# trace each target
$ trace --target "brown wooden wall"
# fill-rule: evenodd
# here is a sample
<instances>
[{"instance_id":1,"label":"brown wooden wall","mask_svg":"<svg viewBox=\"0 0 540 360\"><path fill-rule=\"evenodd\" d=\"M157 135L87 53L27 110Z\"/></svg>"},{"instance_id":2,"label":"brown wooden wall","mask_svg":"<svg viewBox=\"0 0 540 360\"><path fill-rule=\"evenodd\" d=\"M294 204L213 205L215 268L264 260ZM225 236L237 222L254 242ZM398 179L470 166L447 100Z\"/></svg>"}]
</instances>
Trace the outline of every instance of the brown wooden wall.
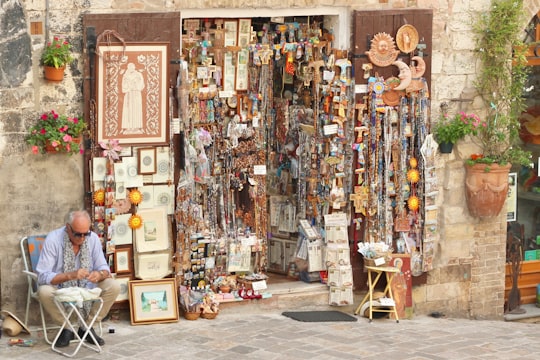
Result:
<instances>
[{"instance_id":1,"label":"brown wooden wall","mask_svg":"<svg viewBox=\"0 0 540 360\"><path fill-rule=\"evenodd\" d=\"M356 84L366 84L367 80L363 78L362 64L369 63L369 59L365 53L371 46L371 40L375 34L383 32L387 33L395 39L398 29L402 26L408 24L414 26L418 32L419 38L419 43L423 42L426 46L423 57L426 64L426 69L424 77L431 88L431 63L432 41L432 31L433 15L432 10L426 9L410 9L412 10L382 11L355 11L353 17L353 54L355 73L355 80ZM391 65L387 67L373 66L372 75L376 72L385 79L393 76L397 77L399 71L396 66ZM411 57L419 54L415 51L408 54L402 52L397 58L409 65Z\"/></svg>"},{"instance_id":2,"label":"brown wooden wall","mask_svg":"<svg viewBox=\"0 0 540 360\"><path fill-rule=\"evenodd\" d=\"M414 26L418 32L419 42L426 44L426 49L422 51L426 67L424 75L428 85L431 89L431 66L433 10L424 9L399 10L354 11L353 19L352 59L355 71L355 84L367 84L367 80L363 76L362 64L371 63L366 53L371 47L371 40L375 34L384 32L390 35L395 40L397 31L404 25L408 24ZM351 245L351 262L353 270L354 285L355 289L366 289L367 274L363 270L363 258ZM385 79L398 76L400 70L395 66L379 67L374 65L371 74L377 74ZM400 53L397 59L409 64L412 57L418 55L416 50L408 54ZM418 277L413 277L413 285L425 283L427 278L426 273ZM356 236L353 231L352 237Z\"/></svg>"},{"instance_id":3,"label":"brown wooden wall","mask_svg":"<svg viewBox=\"0 0 540 360\"><path fill-rule=\"evenodd\" d=\"M95 98L97 81L96 76L96 57L94 52L96 48L96 40L106 31L111 31L112 36L103 37L99 44L103 44L103 40L109 40L111 44L118 45L122 42L116 38L115 34L126 42L169 42L168 76L167 83L175 86L178 66L173 63L181 57L180 50L181 18L179 12L168 12L166 13L136 13L102 14L84 14L83 19L83 25L84 81L83 85L84 107L84 116L88 123L92 123L90 115L90 105ZM87 194L86 207L91 208L91 197L88 169L85 165L85 190ZM85 157L86 162L90 160L92 152L87 150ZM91 141L96 146L94 137ZM87 144L86 148L88 149L91 144Z\"/></svg>"}]
</instances>

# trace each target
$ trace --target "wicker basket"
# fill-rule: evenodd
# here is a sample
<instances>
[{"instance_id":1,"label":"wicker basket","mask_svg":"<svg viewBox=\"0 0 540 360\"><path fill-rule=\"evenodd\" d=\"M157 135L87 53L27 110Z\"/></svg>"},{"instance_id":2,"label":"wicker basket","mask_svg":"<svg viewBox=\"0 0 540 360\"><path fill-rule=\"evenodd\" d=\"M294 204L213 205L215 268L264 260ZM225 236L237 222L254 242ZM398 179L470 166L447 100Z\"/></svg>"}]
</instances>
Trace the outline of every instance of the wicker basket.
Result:
<instances>
[{"instance_id":1,"label":"wicker basket","mask_svg":"<svg viewBox=\"0 0 540 360\"><path fill-rule=\"evenodd\" d=\"M184 317L188 320L197 320L201 315L201 313L199 312L190 312L184 311Z\"/></svg>"},{"instance_id":2,"label":"wicker basket","mask_svg":"<svg viewBox=\"0 0 540 360\"><path fill-rule=\"evenodd\" d=\"M205 312L201 313L201 317L207 319L215 319L217 317L218 313L219 312L209 313L203 313Z\"/></svg>"},{"instance_id":3,"label":"wicker basket","mask_svg":"<svg viewBox=\"0 0 540 360\"><path fill-rule=\"evenodd\" d=\"M374 258L368 258L364 257L364 265L367 266L377 267L378 266L384 266L388 265L389 262L387 256L385 255L381 255L383 256L378 256Z\"/></svg>"}]
</instances>

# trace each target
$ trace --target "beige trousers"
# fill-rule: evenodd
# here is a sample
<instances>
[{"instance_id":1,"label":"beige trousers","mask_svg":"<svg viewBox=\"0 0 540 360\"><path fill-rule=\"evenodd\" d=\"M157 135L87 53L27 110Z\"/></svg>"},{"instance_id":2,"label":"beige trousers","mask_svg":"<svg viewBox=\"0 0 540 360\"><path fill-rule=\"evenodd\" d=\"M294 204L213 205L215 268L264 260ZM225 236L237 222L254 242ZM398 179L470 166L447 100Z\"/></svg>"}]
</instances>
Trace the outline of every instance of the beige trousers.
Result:
<instances>
[{"instance_id":1,"label":"beige trousers","mask_svg":"<svg viewBox=\"0 0 540 360\"><path fill-rule=\"evenodd\" d=\"M120 291L120 286L118 282L111 278L107 278L97 284L102 291L100 296L103 300L103 306L97 317L96 322L100 322L108 313L111 307L115 301ZM45 310L51 317L54 323L61 326L65 320L54 302L54 291L57 290L57 286L45 285L41 285L38 290L39 300ZM99 305L98 303L94 303L89 314L88 319L92 319L96 312Z\"/></svg>"}]
</instances>

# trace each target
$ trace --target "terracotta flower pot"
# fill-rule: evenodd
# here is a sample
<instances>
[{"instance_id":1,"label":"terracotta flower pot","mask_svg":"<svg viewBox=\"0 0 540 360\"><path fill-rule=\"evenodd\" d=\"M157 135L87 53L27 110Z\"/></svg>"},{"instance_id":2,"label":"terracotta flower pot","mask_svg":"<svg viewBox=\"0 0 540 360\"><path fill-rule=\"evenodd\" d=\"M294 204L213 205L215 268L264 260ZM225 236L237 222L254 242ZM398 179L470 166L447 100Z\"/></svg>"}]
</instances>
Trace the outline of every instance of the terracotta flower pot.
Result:
<instances>
[{"instance_id":1,"label":"terracotta flower pot","mask_svg":"<svg viewBox=\"0 0 540 360\"><path fill-rule=\"evenodd\" d=\"M66 151L63 145L60 145L56 147L53 146L47 141L45 145L45 151L48 153L66 153ZM72 142L74 143L81 144L82 140L82 137L77 137L79 138L73 138Z\"/></svg>"},{"instance_id":2,"label":"terracotta flower pot","mask_svg":"<svg viewBox=\"0 0 540 360\"><path fill-rule=\"evenodd\" d=\"M488 165L484 164L476 164L472 166L466 165L465 192L468 208L470 213L473 217L484 218L493 217L498 215L502 209L507 197L508 187L508 176L511 164L500 166L497 164Z\"/></svg>"},{"instance_id":3,"label":"terracotta flower pot","mask_svg":"<svg viewBox=\"0 0 540 360\"><path fill-rule=\"evenodd\" d=\"M58 68L58 69L52 66L44 66L44 75L45 79L52 81L62 81L64 77L64 75L65 67Z\"/></svg>"}]
</instances>

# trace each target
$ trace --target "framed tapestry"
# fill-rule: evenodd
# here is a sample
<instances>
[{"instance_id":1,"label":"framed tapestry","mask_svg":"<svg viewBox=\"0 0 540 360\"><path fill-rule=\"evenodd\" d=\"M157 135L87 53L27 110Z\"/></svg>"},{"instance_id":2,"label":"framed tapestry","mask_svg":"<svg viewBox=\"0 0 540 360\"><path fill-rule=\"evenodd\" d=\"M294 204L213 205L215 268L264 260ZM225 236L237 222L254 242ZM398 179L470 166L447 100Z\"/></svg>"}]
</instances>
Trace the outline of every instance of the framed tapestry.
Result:
<instances>
[{"instance_id":1,"label":"framed tapestry","mask_svg":"<svg viewBox=\"0 0 540 360\"><path fill-rule=\"evenodd\" d=\"M155 43L126 43L125 46L119 45L102 45L98 47L97 66L97 130L97 141L119 140L119 144L168 144L168 84L167 75L169 43Z\"/></svg>"}]
</instances>

